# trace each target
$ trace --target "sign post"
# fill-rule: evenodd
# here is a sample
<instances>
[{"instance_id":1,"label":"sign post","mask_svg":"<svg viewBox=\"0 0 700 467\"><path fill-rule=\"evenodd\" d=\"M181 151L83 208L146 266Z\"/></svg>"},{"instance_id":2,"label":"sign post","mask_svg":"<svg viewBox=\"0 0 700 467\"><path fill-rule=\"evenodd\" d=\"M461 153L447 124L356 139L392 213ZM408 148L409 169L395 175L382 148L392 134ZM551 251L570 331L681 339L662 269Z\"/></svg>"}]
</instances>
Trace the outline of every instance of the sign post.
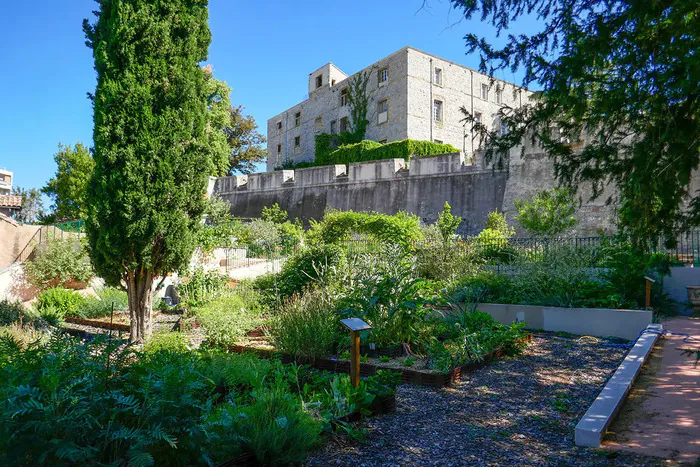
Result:
<instances>
[{"instance_id":1,"label":"sign post","mask_svg":"<svg viewBox=\"0 0 700 467\"><path fill-rule=\"evenodd\" d=\"M354 388L359 385L360 377L360 331L372 329L370 325L359 318L350 318L341 320L341 323L350 330L351 344L351 370L350 368L351 382Z\"/></svg>"}]
</instances>

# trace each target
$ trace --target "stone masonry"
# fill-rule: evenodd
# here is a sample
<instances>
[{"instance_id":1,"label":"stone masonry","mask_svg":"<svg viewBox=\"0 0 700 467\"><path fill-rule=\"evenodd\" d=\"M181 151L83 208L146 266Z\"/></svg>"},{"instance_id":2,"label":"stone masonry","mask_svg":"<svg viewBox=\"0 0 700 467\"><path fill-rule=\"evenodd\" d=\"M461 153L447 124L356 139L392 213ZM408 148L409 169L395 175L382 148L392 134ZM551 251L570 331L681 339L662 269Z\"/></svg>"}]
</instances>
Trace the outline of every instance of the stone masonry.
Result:
<instances>
[{"instance_id":1,"label":"stone masonry","mask_svg":"<svg viewBox=\"0 0 700 467\"><path fill-rule=\"evenodd\" d=\"M474 163L478 142L473 139L469 125L464 125L462 107L474 114L481 114L482 122L498 131L500 124L495 114L502 105L518 106L531 94L520 87L488 76L460 65L410 47L406 47L362 70L370 74L367 90L369 99L368 126L365 138L381 142L391 142L407 138L451 144L466 156L467 163ZM350 78L330 62L309 75L309 98L268 120L267 136L268 144L268 172L286 162L313 161L315 150L315 135L321 133L339 133L350 126L350 108L343 97Z\"/></svg>"}]
</instances>

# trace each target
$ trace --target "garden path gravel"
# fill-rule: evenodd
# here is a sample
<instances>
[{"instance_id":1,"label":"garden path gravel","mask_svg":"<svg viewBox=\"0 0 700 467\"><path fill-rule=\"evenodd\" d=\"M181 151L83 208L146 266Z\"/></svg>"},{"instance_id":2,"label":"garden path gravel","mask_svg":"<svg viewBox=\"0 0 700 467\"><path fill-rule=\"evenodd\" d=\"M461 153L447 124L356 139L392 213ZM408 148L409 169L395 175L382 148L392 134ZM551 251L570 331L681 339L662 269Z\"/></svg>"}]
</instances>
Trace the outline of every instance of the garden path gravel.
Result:
<instances>
[{"instance_id":1,"label":"garden path gravel","mask_svg":"<svg viewBox=\"0 0 700 467\"><path fill-rule=\"evenodd\" d=\"M397 394L397 411L391 414L369 418L363 423L368 433L365 443L348 443L341 440L331 442L308 458L308 466L418 466L567 465L662 465L663 461L658 458L574 446L574 427L627 353L625 349L605 347L593 340L537 335L521 356L494 362L475 372L463 376L460 384L453 388L439 389L410 385L400 385Z\"/></svg>"}]
</instances>

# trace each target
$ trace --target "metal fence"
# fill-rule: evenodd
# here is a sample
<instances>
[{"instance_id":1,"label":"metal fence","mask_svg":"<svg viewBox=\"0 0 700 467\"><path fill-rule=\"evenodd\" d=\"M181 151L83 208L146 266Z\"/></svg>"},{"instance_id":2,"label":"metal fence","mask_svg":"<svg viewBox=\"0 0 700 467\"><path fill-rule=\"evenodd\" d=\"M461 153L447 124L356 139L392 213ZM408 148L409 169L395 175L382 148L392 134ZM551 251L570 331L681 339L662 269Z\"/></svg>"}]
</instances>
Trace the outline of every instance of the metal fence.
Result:
<instances>
[{"instance_id":1,"label":"metal fence","mask_svg":"<svg viewBox=\"0 0 700 467\"><path fill-rule=\"evenodd\" d=\"M20 263L26 261L32 257L37 247L50 241L67 239L72 238L80 238L84 236L84 220L73 221L52 225L41 226L30 239L14 260Z\"/></svg>"}]
</instances>

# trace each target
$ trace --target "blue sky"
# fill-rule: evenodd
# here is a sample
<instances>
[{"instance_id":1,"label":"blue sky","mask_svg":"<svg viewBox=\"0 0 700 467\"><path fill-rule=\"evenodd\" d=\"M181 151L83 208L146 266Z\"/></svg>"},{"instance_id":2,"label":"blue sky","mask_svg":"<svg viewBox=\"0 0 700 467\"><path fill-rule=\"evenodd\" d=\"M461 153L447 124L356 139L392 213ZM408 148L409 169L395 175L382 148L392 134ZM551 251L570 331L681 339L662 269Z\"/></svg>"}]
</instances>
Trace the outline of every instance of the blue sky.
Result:
<instances>
[{"instance_id":1,"label":"blue sky","mask_svg":"<svg viewBox=\"0 0 700 467\"><path fill-rule=\"evenodd\" d=\"M422 0L358 0L342 3L315 1L266 0L262 1L210 0L210 27L213 35L208 62L213 65L215 76L228 82L232 89L232 103L244 105L247 112L255 117L263 132L268 118L305 99L308 74L330 60L347 73L351 74L407 45L415 47L470 67L478 68L478 56L465 56L464 33L475 31L496 41L490 27L477 21L460 21L459 13L450 9L448 0L428 0L429 8L421 10ZM85 94L94 90L95 80L90 50L86 47L81 25L83 18L90 17L97 4L91 0L26 0L13 2L4 0L0 10L0 142L0 166L15 172L15 185L41 188L57 169L52 158L59 144L92 143L92 108ZM497 76L510 81L519 80L520 76L507 72Z\"/></svg>"}]
</instances>

